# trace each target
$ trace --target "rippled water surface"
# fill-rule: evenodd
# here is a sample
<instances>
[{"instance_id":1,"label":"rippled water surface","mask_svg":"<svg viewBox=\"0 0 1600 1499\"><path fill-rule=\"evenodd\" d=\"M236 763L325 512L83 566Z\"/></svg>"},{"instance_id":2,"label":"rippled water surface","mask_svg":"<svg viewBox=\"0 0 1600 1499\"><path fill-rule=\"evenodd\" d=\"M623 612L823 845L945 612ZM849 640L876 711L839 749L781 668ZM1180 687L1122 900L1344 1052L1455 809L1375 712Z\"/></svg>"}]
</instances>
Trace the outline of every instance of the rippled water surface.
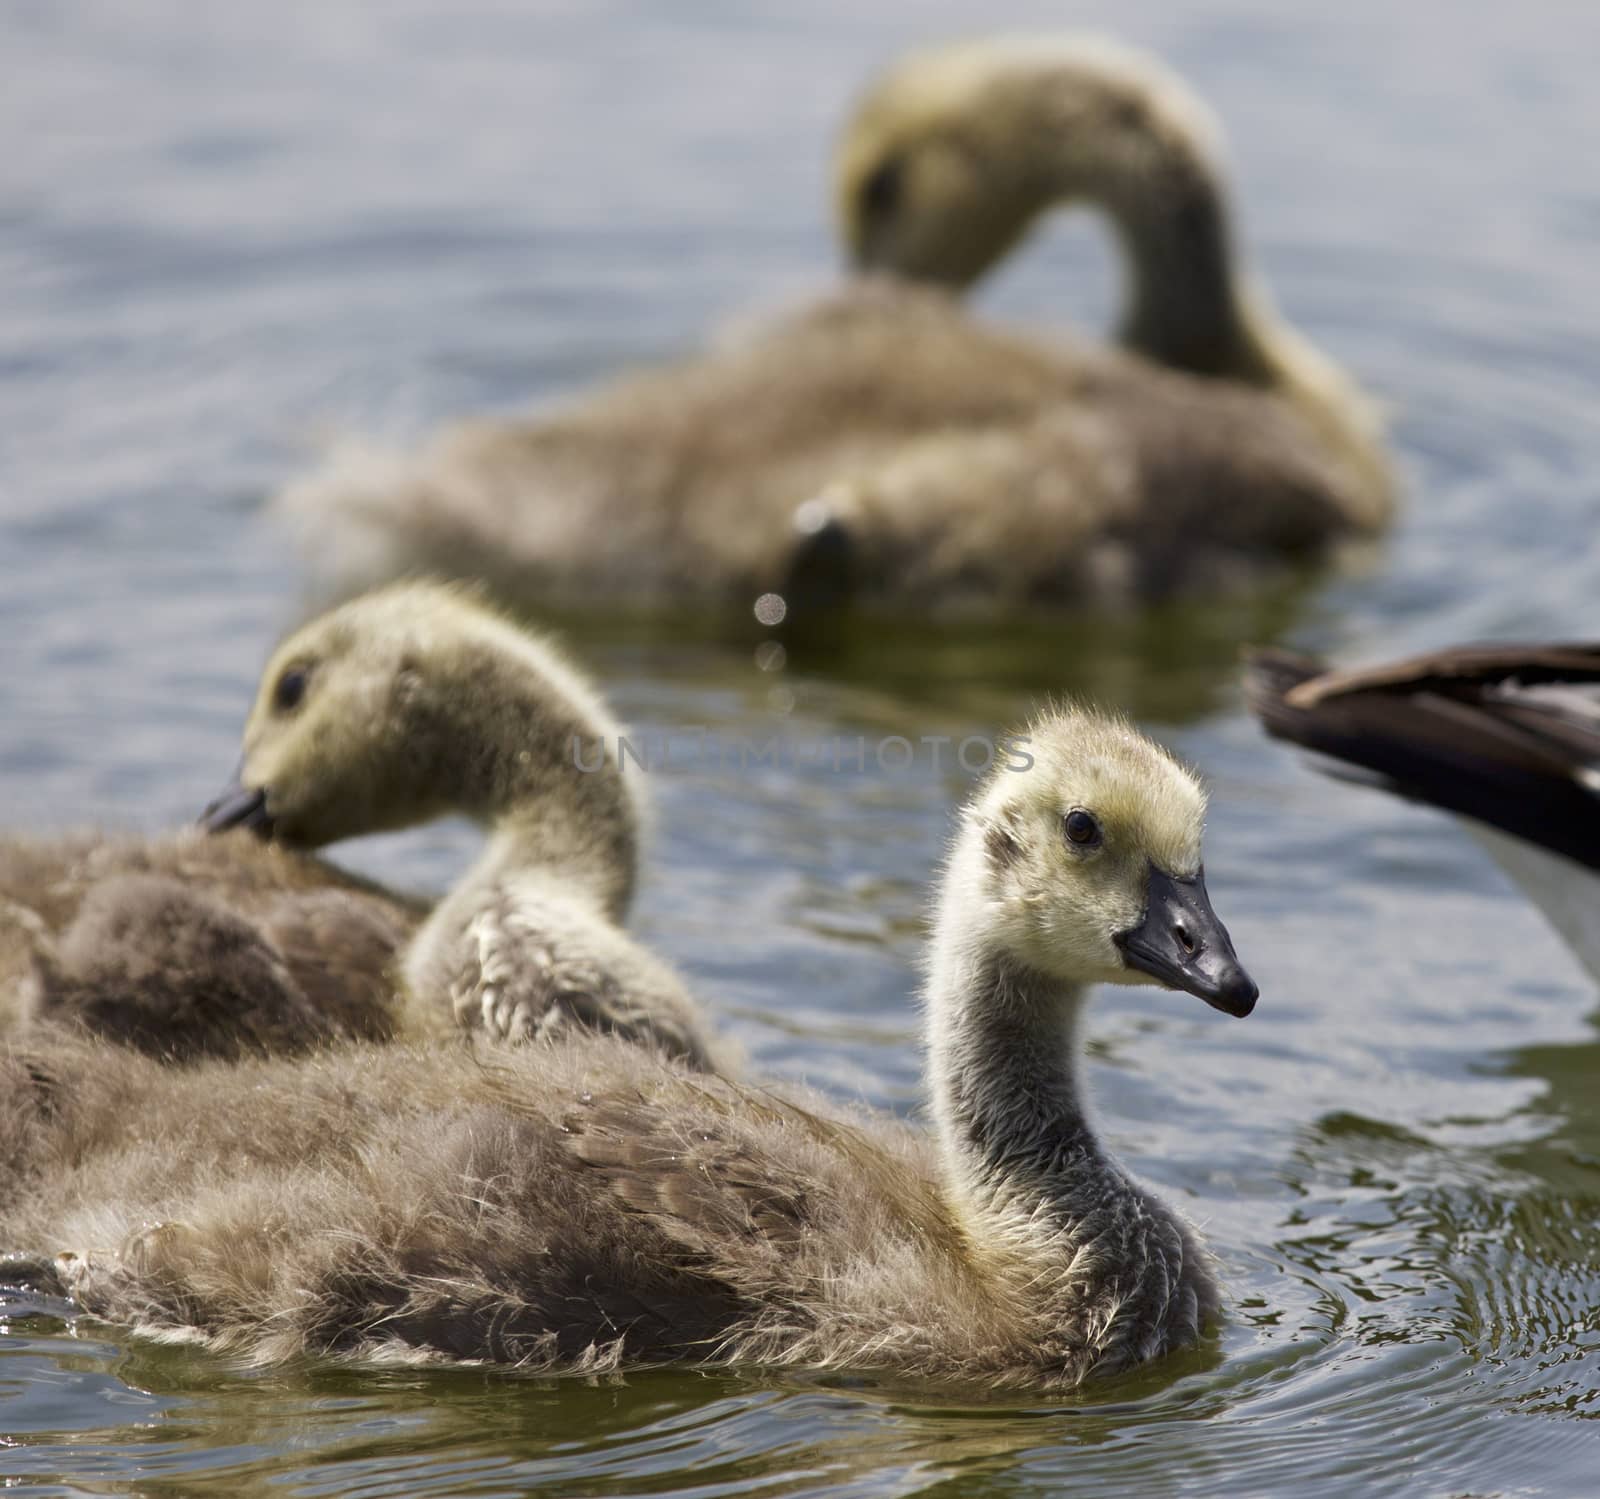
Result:
<instances>
[{"instance_id":1,"label":"rippled water surface","mask_svg":"<svg viewBox=\"0 0 1600 1499\"><path fill-rule=\"evenodd\" d=\"M1595 1494L1600 1478L1600 1047L1592 986L1463 834L1442 819L1312 777L1241 716L1232 668L1238 639L1274 635L1351 654L1389 653L1469 635L1596 632L1595 474L1600 471L1600 99L1592 88L1600 12L1584 3L1280 5L1013 2L1008 24L1110 26L1165 53L1215 104L1230 131L1251 252L1287 311L1388 403L1410 490L1402 524L1363 572L1245 609L857 640L831 663L797 653L780 677L755 669L753 646L593 620L564 625L636 726L707 725L730 736L982 733L1062 688L1126 703L1213 778L1210 887L1265 995L1246 1024L1151 989L1105 995L1095 1014L1092 1073L1106 1129L1128 1161L1197 1219L1225 1267L1233 1305L1217 1337L1200 1351L1072 1400L1034 1404L865 1382L664 1374L594 1385L475 1373L368 1373L314 1366L262 1375L132 1342L55 1304L13 1298L0 1321L0 1476L51 1493L218 1490L307 1494L1054 1493ZM170 825L193 814L228 767L259 663L300 605L300 579L259 514L262 499L337 430L416 434L453 413L520 406L695 342L713 320L826 282L823 143L864 72L911 39L994 26L990 4L453 3L99 4L18 0L0 12L0 558L0 813L11 826ZM639 925L688 971L757 1064L907 1110L918 1098L911 992L925 890L964 777L923 764L900 776L780 768L656 775L660 821ZM1103 325L1116 281L1099 233L1066 220L982 295L996 317ZM351 851L387 878L442 887L471 848L470 832L449 826Z\"/></svg>"}]
</instances>

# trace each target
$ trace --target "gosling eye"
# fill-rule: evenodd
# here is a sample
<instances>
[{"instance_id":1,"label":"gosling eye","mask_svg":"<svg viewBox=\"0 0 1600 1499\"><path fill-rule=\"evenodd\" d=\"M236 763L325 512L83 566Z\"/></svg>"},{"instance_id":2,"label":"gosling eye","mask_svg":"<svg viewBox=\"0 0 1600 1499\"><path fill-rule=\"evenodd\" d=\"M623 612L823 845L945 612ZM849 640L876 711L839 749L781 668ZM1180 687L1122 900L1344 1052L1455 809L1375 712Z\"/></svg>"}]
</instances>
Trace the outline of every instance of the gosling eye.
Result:
<instances>
[{"instance_id":1,"label":"gosling eye","mask_svg":"<svg viewBox=\"0 0 1600 1499\"><path fill-rule=\"evenodd\" d=\"M1097 819L1090 813L1082 809L1073 809L1067 813L1063 820L1063 830L1068 843L1081 850L1089 850L1099 847L1103 840L1102 829Z\"/></svg>"},{"instance_id":2,"label":"gosling eye","mask_svg":"<svg viewBox=\"0 0 1600 1499\"><path fill-rule=\"evenodd\" d=\"M904 173L902 162L896 158L891 158L878 165L864 181L859 191L858 204L861 217L868 222L880 222L892 216L899 207L903 191Z\"/></svg>"},{"instance_id":3,"label":"gosling eye","mask_svg":"<svg viewBox=\"0 0 1600 1499\"><path fill-rule=\"evenodd\" d=\"M277 680L273 693L273 706L275 711L285 713L293 711L303 700L308 683L309 670L302 666L293 666L285 670Z\"/></svg>"}]
</instances>

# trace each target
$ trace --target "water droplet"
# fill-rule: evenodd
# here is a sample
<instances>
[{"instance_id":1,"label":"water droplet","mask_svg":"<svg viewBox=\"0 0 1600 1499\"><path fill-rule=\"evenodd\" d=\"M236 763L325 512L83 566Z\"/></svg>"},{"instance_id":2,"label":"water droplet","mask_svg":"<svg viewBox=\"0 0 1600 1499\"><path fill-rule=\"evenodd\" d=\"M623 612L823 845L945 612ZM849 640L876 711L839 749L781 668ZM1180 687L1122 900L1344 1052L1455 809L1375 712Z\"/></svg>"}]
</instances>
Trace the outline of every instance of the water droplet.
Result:
<instances>
[{"instance_id":1,"label":"water droplet","mask_svg":"<svg viewBox=\"0 0 1600 1499\"><path fill-rule=\"evenodd\" d=\"M826 526L832 517L832 510L824 495L819 495L804 502L797 507L792 516L793 527L797 534L804 536L814 536Z\"/></svg>"}]
</instances>

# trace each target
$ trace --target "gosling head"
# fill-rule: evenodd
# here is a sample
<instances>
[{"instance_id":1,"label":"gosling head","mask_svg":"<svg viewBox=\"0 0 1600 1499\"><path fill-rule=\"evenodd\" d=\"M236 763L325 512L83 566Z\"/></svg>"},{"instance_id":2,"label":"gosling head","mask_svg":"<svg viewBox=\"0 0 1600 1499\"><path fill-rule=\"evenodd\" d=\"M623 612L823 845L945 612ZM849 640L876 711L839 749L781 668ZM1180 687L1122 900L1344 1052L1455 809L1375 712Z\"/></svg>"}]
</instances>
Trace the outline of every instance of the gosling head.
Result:
<instances>
[{"instance_id":1,"label":"gosling head","mask_svg":"<svg viewBox=\"0 0 1600 1499\"><path fill-rule=\"evenodd\" d=\"M1230 1015L1243 1017L1253 1010L1259 991L1235 955L1229 934L1211 907L1203 876L1201 846L1206 800L1199 781L1169 754L1122 721L1075 709L1054 713L1036 723L969 808L967 834L981 865L977 890L992 937L1006 952L1035 970L1070 983L1154 983L1191 993Z\"/></svg>"},{"instance_id":2,"label":"gosling head","mask_svg":"<svg viewBox=\"0 0 1600 1499\"><path fill-rule=\"evenodd\" d=\"M843 135L835 163L836 213L851 265L964 289L1010 251L1044 209L1077 198L1098 200L1113 210L1135 208L1142 198L1170 190L1173 168L1213 181L1216 131L1207 111L1176 76L1147 57L1104 40L1090 38L1018 39L956 43L913 54L882 76L863 96Z\"/></svg>"},{"instance_id":3,"label":"gosling head","mask_svg":"<svg viewBox=\"0 0 1600 1499\"><path fill-rule=\"evenodd\" d=\"M572 769L569 748L573 735L614 736L611 718L594 690L551 649L457 588L411 581L369 593L312 620L279 645L265 671L245 731L238 780L207 808L201 822L213 833L240 826L294 845L316 847L348 837L415 825L454 811L487 821L501 808L513 786L525 785L531 765L547 766L552 774Z\"/></svg>"}]
</instances>

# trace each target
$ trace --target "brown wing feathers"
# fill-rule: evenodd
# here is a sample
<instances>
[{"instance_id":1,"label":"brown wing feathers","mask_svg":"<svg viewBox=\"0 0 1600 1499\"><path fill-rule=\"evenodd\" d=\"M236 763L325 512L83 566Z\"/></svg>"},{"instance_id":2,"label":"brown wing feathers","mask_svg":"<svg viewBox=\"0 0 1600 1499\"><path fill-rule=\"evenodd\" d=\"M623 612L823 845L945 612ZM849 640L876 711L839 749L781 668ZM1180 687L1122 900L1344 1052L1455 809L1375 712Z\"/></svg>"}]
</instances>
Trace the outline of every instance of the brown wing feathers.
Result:
<instances>
[{"instance_id":1,"label":"brown wing feathers","mask_svg":"<svg viewBox=\"0 0 1600 1499\"><path fill-rule=\"evenodd\" d=\"M1584 645L1467 647L1367 670L1324 672L1319 662L1280 651L1253 652L1246 671L1246 699L1270 733L1373 773L1401 793L1493 826L1600 869L1600 793L1593 774L1600 766L1600 710L1588 719L1549 687L1600 682L1600 647Z\"/></svg>"}]
</instances>

